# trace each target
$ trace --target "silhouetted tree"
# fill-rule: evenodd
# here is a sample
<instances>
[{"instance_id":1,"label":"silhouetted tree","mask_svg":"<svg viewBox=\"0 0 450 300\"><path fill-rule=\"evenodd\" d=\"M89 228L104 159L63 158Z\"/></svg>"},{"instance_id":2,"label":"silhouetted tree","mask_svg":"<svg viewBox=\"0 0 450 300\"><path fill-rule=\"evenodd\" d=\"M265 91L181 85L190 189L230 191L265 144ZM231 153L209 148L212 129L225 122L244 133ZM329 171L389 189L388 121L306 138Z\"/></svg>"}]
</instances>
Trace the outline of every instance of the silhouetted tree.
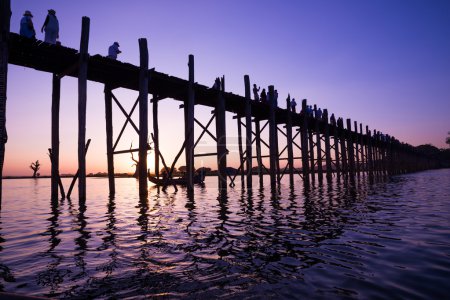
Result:
<instances>
[{"instance_id":1,"label":"silhouetted tree","mask_svg":"<svg viewBox=\"0 0 450 300\"><path fill-rule=\"evenodd\" d=\"M135 171L132 177L139 178L139 161L133 157L133 152L129 152L131 153L131 158L134 163L131 165L135 167ZM152 149L150 144L147 143L147 150L150 151ZM132 149L132 144L131 142L130 149L131 151Z\"/></svg>"},{"instance_id":2,"label":"silhouetted tree","mask_svg":"<svg viewBox=\"0 0 450 300\"><path fill-rule=\"evenodd\" d=\"M40 164L38 160L37 161L33 163L33 161L30 165L30 167L33 171L33 178L35 178L39 176L41 174L37 173L40 168Z\"/></svg>"}]
</instances>

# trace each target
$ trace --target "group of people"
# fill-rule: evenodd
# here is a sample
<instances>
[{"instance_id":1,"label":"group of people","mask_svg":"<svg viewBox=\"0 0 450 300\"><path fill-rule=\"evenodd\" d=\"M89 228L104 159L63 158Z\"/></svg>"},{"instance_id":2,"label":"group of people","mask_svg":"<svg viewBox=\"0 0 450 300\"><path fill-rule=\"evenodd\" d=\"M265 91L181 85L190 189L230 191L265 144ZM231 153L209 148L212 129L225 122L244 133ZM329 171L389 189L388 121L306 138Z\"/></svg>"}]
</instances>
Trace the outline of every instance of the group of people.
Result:
<instances>
[{"instance_id":1,"label":"group of people","mask_svg":"<svg viewBox=\"0 0 450 300\"><path fill-rule=\"evenodd\" d=\"M268 93L264 87L261 92L262 93L259 93L260 89L260 87L257 87L256 84L253 84L253 88L254 100L260 102L264 103L268 103L270 99L269 98ZM275 103L276 107L277 106L278 96L278 91L276 90L274 90L273 99Z\"/></svg>"},{"instance_id":2,"label":"group of people","mask_svg":"<svg viewBox=\"0 0 450 300\"><path fill-rule=\"evenodd\" d=\"M45 32L45 37L44 41L50 44L59 44L59 22L54 9L49 9L47 16L41 28L41 32ZM33 22L33 16L30 10L26 10L23 15L20 22L20 35L32 39L36 39L36 33ZM121 53L118 42L114 42L108 49L108 58L116 60L117 59L117 55Z\"/></svg>"},{"instance_id":3,"label":"group of people","mask_svg":"<svg viewBox=\"0 0 450 300\"><path fill-rule=\"evenodd\" d=\"M45 37L44 41L51 44L56 44L59 38L59 22L56 16L55 10L49 8L47 16L41 28L41 32L45 32ZM29 38L36 39L36 32L34 28L33 19L33 15L28 9L23 15L20 24L20 35Z\"/></svg>"}]
</instances>

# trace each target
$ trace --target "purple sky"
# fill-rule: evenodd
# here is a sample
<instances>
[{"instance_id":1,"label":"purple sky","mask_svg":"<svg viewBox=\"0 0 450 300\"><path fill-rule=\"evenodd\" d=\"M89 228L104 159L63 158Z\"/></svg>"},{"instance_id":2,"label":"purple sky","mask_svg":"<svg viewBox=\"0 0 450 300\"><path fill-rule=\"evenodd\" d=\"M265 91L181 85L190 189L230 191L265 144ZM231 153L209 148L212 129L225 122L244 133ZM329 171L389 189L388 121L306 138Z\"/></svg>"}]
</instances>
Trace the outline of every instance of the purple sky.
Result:
<instances>
[{"instance_id":1,"label":"purple sky","mask_svg":"<svg viewBox=\"0 0 450 300\"><path fill-rule=\"evenodd\" d=\"M303 98L344 118L350 118L414 145L430 143L438 147L445 147L445 138L450 128L450 1L397 1L213 1L41 1L12 0L11 30L18 33L20 19L25 10L31 10L38 39L44 39L40 30L49 7L55 9L60 23L60 36L62 44L74 48L79 48L82 15L91 18L89 53L106 55L108 46L115 41L120 42L122 52L118 59L139 65L138 38L148 38L150 66L161 72L186 79L188 54L195 54L195 80L201 84L212 85L215 77L225 75L227 91L244 95L243 75L248 74L252 83L265 87L272 84L278 89L280 106L284 107L284 100L289 93L298 100ZM41 174L49 174L50 164L46 154L50 143L51 74L10 65L8 77L7 127L9 138L6 148L4 175L30 174L29 163L38 159L42 164ZM75 172L77 166L77 81L72 78L64 78L62 82L61 123L61 173ZM88 172L106 171L106 157L103 86L91 82L88 86L87 135L92 141L87 160ZM168 99L160 104L161 149L168 160L174 157L182 143L183 115L178 102ZM122 90L114 92L129 111L137 96L135 92ZM132 172L129 155L115 156L116 172ZM124 149L138 145L138 137L129 127L119 148ZM227 128L230 142L236 135L236 124L230 113L227 117ZM120 131L124 118L119 110L114 108L115 135ZM206 122L210 116L210 110L196 106L196 118ZM209 152L215 144L206 138L204 143L196 152ZM216 168L215 160L196 160L196 167L203 165ZM229 160L232 165L237 157L232 149Z\"/></svg>"}]
</instances>

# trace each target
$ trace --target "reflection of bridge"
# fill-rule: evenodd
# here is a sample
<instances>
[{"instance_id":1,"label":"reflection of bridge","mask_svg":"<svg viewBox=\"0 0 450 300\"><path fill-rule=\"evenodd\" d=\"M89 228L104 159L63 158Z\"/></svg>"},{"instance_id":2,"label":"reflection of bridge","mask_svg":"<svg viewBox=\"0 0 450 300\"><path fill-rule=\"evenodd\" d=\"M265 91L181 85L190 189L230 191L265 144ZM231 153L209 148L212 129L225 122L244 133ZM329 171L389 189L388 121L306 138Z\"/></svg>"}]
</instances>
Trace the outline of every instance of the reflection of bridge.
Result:
<instances>
[{"instance_id":1,"label":"reflection of bridge","mask_svg":"<svg viewBox=\"0 0 450 300\"><path fill-rule=\"evenodd\" d=\"M148 108L148 94L152 94L153 116L153 137L155 152L155 170L158 176L160 160L171 174L159 149L158 101L169 98L183 102L185 127L185 141L172 166L184 150L186 158L188 188L193 189L194 157L212 155L217 156L219 189L226 188L228 179L233 183L236 177L227 174L226 112L233 112L237 118L241 181L246 183L248 188L252 187L252 164L255 157L261 185L263 173L269 172L272 188L276 187L282 176L288 174L292 185L297 172L306 184L313 180L331 179L332 173L351 179L363 172L367 172L371 176L378 174L412 171L434 167L429 160L418 156L411 146L399 142L393 138L388 138L375 131L371 132L366 125L365 134L361 125L348 119L345 125L341 122L329 124L327 110L320 119L290 110L290 98L286 99L288 109L278 108L274 94L274 87L270 85L267 104L250 100L250 81L248 76L244 76L245 88L245 97L225 92L224 77L220 88L213 89L194 82L194 57L189 55L189 79L185 80L167 75L148 68L148 53L146 39L139 39L140 57L140 67L95 55L88 56L89 28L89 18L83 17L80 51L60 46L46 44L41 41L31 40L10 32L10 1L2 1L0 14L2 22L0 51L1 55L0 78L0 120L1 170L3 163L6 139L5 116L8 63L53 73L52 116L52 197L58 197L59 151L59 121L60 81L65 76L77 77L79 98L78 147L79 173L79 198L85 199L86 170L85 161L86 85L87 80L105 84L105 101L108 167L110 193L115 193L113 154L139 152L140 194L147 193ZM139 135L139 149L116 150L117 145L128 122ZM126 112L112 91L117 88L124 88L140 92L130 113ZM114 100L127 119L113 144L112 104ZM218 143L216 153L195 154L195 147L206 132ZM194 117L194 105L213 107L213 115L205 126ZM139 103L139 124L135 124L130 117ZM278 140L279 131L285 139L286 145L280 152ZM198 124L202 130L194 142L194 123ZM260 135L268 125L269 141L264 141ZM301 160L303 166L301 173L293 167L296 160ZM215 120L216 128L215 135L207 128ZM270 153L263 156L260 145L266 145ZM263 163L263 158L269 158L270 165L267 169ZM302 112L306 111L306 100L302 101ZM280 160L286 160L286 167L280 167ZM242 126L245 126L245 140L242 139ZM302 154L294 157L294 149ZM286 151L288 157L282 157ZM265 122L261 128L260 122Z\"/></svg>"}]
</instances>

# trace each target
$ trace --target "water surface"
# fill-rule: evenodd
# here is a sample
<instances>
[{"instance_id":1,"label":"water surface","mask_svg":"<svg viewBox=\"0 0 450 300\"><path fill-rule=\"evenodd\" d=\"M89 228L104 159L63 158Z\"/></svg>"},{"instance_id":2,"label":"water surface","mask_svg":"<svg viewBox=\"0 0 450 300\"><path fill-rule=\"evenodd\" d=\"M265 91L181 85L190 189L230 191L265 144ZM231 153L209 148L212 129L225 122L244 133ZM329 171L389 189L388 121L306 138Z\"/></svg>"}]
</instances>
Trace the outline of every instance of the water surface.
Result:
<instances>
[{"instance_id":1,"label":"water surface","mask_svg":"<svg viewBox=\"0 0 450 300\"><path fill-rule=\"evenodd\" d=\"M446 169L378 179L372 184L363 176L351 187L335 181L330 185L316 185L304 190L300 177L293 189L284 178L279 191L273 193L268 189L255 189L249 193L238 185L219 196L216 178L208 178L204 187L197 187L193 195L188 195L185 189L161 191L150 186L148 198L139 198L137 180L129 178L116 178L116 196L109 199L107 178L87 178L87 203L80 205L75 193L72 200L65 199L53 204L50 200L50 179L29 179L3 180L3 203L0 215L0 290L30 295L66 298L138 298L144 296L165 296L171 298L318 298L449 298L448 283L450 276L450 170Z\"/></svg>"}]
</instances>

